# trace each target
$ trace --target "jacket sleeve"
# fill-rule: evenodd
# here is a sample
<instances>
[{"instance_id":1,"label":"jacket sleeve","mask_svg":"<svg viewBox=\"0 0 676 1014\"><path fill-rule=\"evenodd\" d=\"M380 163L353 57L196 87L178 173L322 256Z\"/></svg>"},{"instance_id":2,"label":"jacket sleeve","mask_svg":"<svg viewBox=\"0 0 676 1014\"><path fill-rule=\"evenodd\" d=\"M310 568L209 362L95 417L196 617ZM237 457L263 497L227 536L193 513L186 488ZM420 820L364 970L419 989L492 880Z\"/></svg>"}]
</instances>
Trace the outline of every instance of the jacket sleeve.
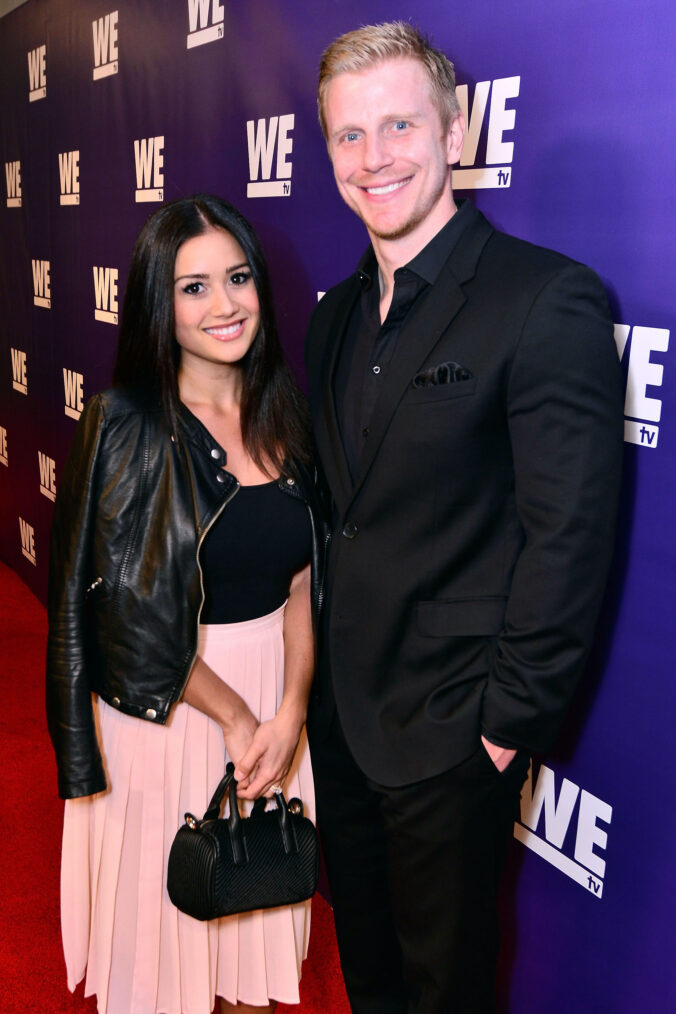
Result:
<instances>
[{"instance_id":1,"label":"jacket sleeve","mask_svg":"<svg viewBox=\"0 0 676 1014\"><path fill-rule=\"evenodd\" d=\"M603 595L613 547L623 444L623 385L605 293L596 275L582 265L570 264L549 279L532 304L519 341L508 384L507 412L513 460L516 505L524 539L513 573L504 626L498 642L484 700L483 733L492 743L539 752L550 748L587 657Z\"/></svg>"},{"instance_id":2,"label":"jacket sleeve","mask_svg":"<svg viewBox=\"0 0 676 1014\"><path fill-rule=\"evenodd\" d=\"M100 398L96 396L87 403L81 415L57 492L51 535L48 602L49 627L47 653L46 696L48 727L57 758L59 795L63 798L72 798L96 793L106 788L106 780L95 728L87 663L87 621L86 590L92 577L89 565L96 505L95 498L95 476L103 429L103 418Z\"/></svg>"}]
</instances>

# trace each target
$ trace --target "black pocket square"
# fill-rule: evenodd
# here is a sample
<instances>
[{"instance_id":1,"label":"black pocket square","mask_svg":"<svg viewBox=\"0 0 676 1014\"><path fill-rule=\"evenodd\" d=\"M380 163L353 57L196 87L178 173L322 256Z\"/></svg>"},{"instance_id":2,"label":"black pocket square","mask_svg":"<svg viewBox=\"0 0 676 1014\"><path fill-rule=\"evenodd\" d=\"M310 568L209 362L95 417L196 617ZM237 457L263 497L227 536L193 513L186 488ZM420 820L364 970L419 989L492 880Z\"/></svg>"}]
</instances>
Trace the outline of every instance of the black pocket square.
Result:
<instances>
[{"instance_id":1,"label":"black pocket square","mask_svg":"<svg viewBox=\"0 0 676 1014\"><path fill-rule=\"evenodd\" d=\"M435 386L472 379L473 374L468 370L456 362L450 361L429 368L418 373L413 379L412 386L416 388L422 388L430 386Z\"/></svg>"}]
</instances>

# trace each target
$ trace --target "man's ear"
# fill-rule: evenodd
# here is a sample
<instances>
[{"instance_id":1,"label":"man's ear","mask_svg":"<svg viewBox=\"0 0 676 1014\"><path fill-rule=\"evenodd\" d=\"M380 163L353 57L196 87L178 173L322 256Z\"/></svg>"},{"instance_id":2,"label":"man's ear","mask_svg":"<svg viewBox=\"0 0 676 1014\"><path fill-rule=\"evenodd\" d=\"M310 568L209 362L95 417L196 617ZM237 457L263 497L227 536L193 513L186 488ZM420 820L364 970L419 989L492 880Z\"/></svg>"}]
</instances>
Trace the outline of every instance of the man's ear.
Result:
<instances>
[{"instance_id":1,"label":"man's ear","mask_svg":"<svg viewBox=\"0 0 676 1014\"><path fill-rule=\"evenodd\" d=\"M448 164L450 167L459 161L461 154L465 137L466 127L465 119L462 113L458 113L448 128L446 139Z\"/></svg>"}]
</instances>

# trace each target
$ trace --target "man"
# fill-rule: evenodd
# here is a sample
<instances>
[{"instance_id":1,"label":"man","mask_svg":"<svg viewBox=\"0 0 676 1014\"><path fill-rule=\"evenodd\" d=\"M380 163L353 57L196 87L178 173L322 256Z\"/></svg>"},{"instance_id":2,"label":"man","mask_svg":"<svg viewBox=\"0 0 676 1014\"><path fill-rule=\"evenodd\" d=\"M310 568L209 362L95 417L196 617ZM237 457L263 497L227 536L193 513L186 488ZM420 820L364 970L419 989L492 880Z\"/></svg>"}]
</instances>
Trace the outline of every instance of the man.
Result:
<instances>
[{"instance_id":1,"label":"man","mask_svg":"<svg viewBox=\"0 0 676 1014\"><path fill-rule=\"evenodd\" d=\"M339 192L365 224L371 243L355 274L328 292L314 310L307 341L308 379L319 454L332 496L334 533L330 550L318 679L308 721L317 786L318 815L332 892L341 958L353 1014L460 1014L492 1011L497 944L497 891L502 864L530 754L550 747L588 652L609 563L622 451L622 396L620 374L605 295L594 273L567 258L496 232L470 204L453 200L449 167L460 158L465 126L456 98L452 65L407 24L363 27L336 40L322 56L319 86L320 117Z\"/></svg>"}]
</instances>

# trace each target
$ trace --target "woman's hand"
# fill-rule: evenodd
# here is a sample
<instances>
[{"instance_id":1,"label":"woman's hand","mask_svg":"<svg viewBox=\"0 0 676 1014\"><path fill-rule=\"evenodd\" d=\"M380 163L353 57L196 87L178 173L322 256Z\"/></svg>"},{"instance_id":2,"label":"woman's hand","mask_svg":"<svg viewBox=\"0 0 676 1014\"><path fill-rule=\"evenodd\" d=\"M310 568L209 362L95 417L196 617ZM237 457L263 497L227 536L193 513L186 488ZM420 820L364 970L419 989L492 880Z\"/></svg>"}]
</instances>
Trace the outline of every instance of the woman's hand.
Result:
<instances>
[{"instance_id":1,"label":"woman's hand","mask_svg":"<svg viewBox=\"0 0 676 1014\"><path fill-rule=\"evenodd\" d=\"M245 757L250 750L252 743L260 724L243 700L235 715L227 722L221 722L227 755L237 765L239 759Z\"/></svg>"},{"instance_id":2,"label":"woman's hand","mask_svg":"<svg viewBox=\"0 0 676 1014\"><path fill-rule=\"evenodd\" d=\"M227 753L235 764L250 750L253 738L259 723L242 697L233 690L198 656L195 662L183 695L183 701L200 711L219 724L223 733Z\"/></svg>"},{"instance_id":3,"label":"woman's hand","mask_svg":"<svg viewBox=\"0 0 676 1014\"><path fill-rule=\"evenodd\" d=\"M272 785L282 785L288 774L304 722L304 715L291 709L280 708L278 714L271 720L260 723L253 734L249 748L236 764L235 777L238 782L237 797L251 800L263 795L272 795L271 789Z\"/></svg>"}]
</instances>

